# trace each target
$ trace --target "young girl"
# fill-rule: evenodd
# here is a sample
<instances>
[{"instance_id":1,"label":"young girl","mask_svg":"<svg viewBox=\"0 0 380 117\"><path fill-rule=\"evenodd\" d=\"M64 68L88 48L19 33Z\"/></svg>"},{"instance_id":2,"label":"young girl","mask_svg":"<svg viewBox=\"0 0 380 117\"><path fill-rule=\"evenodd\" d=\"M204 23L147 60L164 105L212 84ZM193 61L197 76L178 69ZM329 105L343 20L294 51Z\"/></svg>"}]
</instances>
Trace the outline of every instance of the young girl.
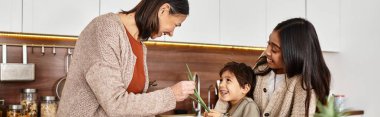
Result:
<instances>
[{"instance_id":1,"label":"young girl","mask_svg":"<svg viewBox=\"0 0 380 117\"><path fill-rule=\"evenodd\" d=\"M221 78L221 83L219 87L219 99L229 103L223 107L226 107L226 111L223 112L212 110L208 114L206 111L205 116L208 117L219 117L223 116L242 117L259 117L259 110L256 104L252 98L255 85L256 81L252 68L243 63L229 62L221 70L219 74Z\"/></svg>"}]
</instances>

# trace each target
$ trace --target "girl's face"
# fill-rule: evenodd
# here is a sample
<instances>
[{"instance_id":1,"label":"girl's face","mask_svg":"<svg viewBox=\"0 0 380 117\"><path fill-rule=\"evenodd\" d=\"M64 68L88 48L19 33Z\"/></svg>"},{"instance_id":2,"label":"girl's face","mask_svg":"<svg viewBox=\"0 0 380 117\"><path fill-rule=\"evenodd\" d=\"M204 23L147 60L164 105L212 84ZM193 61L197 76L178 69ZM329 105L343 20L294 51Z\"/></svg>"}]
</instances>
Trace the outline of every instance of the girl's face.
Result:
<instances>
[{"instance_id":1,"label":"girl's face","mask_svg":"<svg viewBox=\"0 0 380 117\"><path fill-rule=\"evenodd\" d=\"M159 25L159 29L158 33L154 34L152 34L151 38L154 39L158 37L162 37L160 36L165 35L173 36L174 30L176 27L180 27L182 23L187 17L187 15L179 14L171 14L169 13L170 9L170 5L167 3L166 3L161 6L159 11L158 14Z\"/></svg>"},{"instance_id":2,"label":"girl's face","mask_svg":"<svg viewBox=\"0 0 380 117\"><path fill-rule=\"evenodd\" d=\"M267 61L270 68L280 71L284 71L284 64L281 49L280 37L278 31L273 31L270 35L267 47L265 51L265 53L267 57Z\"/></svg>"},{"instance_id":3,"label":"girl's face","mask_svg":"<svg viewBox=\"0 0 380 117\"><path fill-rule=\"evenodd\" d=\"M248 84L243 88L240 86L234 74L231 72L227 70L222 74L221 83L219 87L219 98L224 101L227 101L233 104L235 104L239 102L242 98L246 96L246 95L250 89L250 88Z\"/></svg>"}]
</instances>

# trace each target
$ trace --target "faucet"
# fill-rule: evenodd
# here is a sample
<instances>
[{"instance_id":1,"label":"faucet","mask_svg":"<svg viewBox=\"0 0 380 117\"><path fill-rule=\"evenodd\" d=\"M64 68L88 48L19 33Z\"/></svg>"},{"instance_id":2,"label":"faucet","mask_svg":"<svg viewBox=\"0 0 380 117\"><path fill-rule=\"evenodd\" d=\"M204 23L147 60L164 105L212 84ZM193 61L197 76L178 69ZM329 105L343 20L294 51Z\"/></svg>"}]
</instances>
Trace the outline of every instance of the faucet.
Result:
<instances>
[{"instance_id":1,"label":"faucet","mask_svg":"<svg viewBox=\"0 0 380 117\"><path fill-rule=\"evenodd\" d=\"M196 114L197 117L198 117L202 116L201 111L201 105L199 102L196 107L194 101L192 101L193 105L193 109L195 110ZM196 86L199 97L200 95L200 78L199 77L195 72L193 80L194 78L196 82Z\"/></svg>"},{"instance_id":2,"label":"faucet","mask_svg":"<svg viewBox=\"0 0 380 117\"><path fill-rule=\"evenodd\" d=\"M215 93L215 96L219 96L218 95L217 87L213 84L209 86L208 91L208 99L207 97L208 103L208 108L213 109L214 107L213 103L212 105L211 102L211 90L213 89Z\"/></svg>"},{"instance_id":3,"label":"faucet","mask_svg":"<svg viewBox=\"0 0 380 117\"><path fill-rule=\"evenodd\" d=\"M217 100L218 98L218 92L220 81L221 80L217 80L216 83L217 84L213 84L208 87L208 99L207 97L208 101L208 108L213 109L214 107L213 103L212 105L211 102L211 90L214 89L215 94Z\"/></svg>"}]
</instances>

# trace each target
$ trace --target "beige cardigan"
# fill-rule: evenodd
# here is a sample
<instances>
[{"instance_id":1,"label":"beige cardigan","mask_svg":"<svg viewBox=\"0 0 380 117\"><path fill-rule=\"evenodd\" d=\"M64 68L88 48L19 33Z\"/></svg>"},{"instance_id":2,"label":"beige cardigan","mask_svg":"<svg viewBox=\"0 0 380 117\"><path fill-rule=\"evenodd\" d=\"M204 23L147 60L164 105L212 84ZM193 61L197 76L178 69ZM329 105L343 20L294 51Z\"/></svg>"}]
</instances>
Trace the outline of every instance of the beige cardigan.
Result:
<instances>
[{"instance_id":1,"label":"beige cardigan","mask_svg":"<svg viewBox=\"0 0 380 117\"><path fill-rule=\"evenodd\" d=\"M302 84L300 76L296 76L289 78L285 78L285 85L281 85L272 95L271 99L268 101L265 88L268 88L267 84L268 80L269 74L265 74L267 75L261 76L257 75L257 84L255 88L254 95L254 100L258 106L260 110L262 117L305 117L305 109L306 91L301 86ZM312 91L309 108L309 117L313 117L316 110L316 99L314 91ZM219 100L216 105L215 110L221 112L226 112L226 108L228 104Z\"/></svg>"},{"instance_id":2,"label":"beige cardigan","mask_svg":"<svg viewBox=\"0 0 380 117\"><path fill-rule=\"evenodd\" d=\"M125 117L130 116L136 117L139 116L151 116L171 110L175 108L176 102L173 91L169 88L147 93L149 79L148 76L146 61L146 46L143 47L145 68L146 81L144 91L146 93L138 94L128 93L126 90L132 78L136 59L136 57L133 53L123 25L118 15L111 13L99 16L90 22L80 35L75 47L75 51L61 99L59 103L58 114L57 112L58 117L92 117L121 116Z\"/></svg>"},{"instance_id":3,"label":"beige cardigan","mask_svg":"<svg viewBox=\"0 0 380 117\"><path fill-rule=\"evenodd\" d=\"M285 78L285 85L280 85L280 87L273 93L271 98L268 103L268 99L264 88L268 89L267 83L270 75L268 74L267 74L263 76L257 76L257 84L254 93L254 98L261 112L261 116L280 117L305 117L305 108L306 94L307 96L306 90L303 89L302 86L301 78L298 76L294 76L290 78ZM316 110L316 99L314 91L312 91L309 108L309 117L313 117L314 114Z\"/></svg>"}]
</instances>

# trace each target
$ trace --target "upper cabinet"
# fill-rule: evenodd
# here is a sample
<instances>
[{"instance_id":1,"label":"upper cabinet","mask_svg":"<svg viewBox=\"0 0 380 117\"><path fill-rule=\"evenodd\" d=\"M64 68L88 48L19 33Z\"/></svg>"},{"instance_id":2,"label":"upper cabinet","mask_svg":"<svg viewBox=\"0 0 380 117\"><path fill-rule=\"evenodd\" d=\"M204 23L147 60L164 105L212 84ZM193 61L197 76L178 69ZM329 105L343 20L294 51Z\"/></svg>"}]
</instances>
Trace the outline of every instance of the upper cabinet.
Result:
<instances>
[{"instance_id":1,"label":"upper cabinet","mask_svg":"<svg viewBox=\"0 0 380 117\"><path fill-rule=\"evenodd\" d=\"M306 11L305 10L305 0L265 0L268 2L267 5L267 24L266 33L268 37L277 24L288 19L293 18L305 18Z\"/></svg>"},{"instance_id":2,"label":"upper cabinet","mask_svg":"<svg viewBox=\"0 0 380 117\"><path fill-rule=\"evenodd\" d=\"M126 11L127 11L135 7L141 0L100 0L100 14L105 14L110 12L117 13L123 10Z\"/></svg>"},{"instance_id":3,"label":"upper cabinet","mask_svg":"<svg viewBox=\"0 0 380 117\"><path fill-rule=\"evenodd\" d=\"M79 35L80 33L90 21L94 18L99 15L100 10L99 9L99 0L23 0L23 32L34 33L52 34L69 35Z\"/></svg>"},{"instance_id":4,"label":"upper cabinet","mask_svg":"<svg viewBox=\"0 0 380 117\"><path fill-rule=\"evenodd\" d=\"M219 6L219 0L189 0L189 10L190 8L189 14L185 21L183 22L181 27L177 27L174 31L174 33L173 37L166 36L164 35L156 40L167 41L185 42L196 43L220 44L220 26L219 22L220 18L219 13L220 15Z\"/></svg>"},{"instance_id":5,"label":"upper cabinet","mask_svg":"<svg viewBox=\"0 0 380 117\"><path fill-rule=\"evenodd\" d=\"M323 51L338 51L340 39L340 0L189 0L190 9L190 13L185 21L183 22L181 27L176 27L173 38L165 35L154 40L165 41L216 44L245 46L266 47L269 35L277 24L288 19L297 17L306 18L313 23L318 34L320 43ZM0 15L5 17L0 18L0 31L5 31L35 33L69 35L79 35L80 33L91 20L99 15L111 12L117 13L123 10L129 10L136 6L141 0L45 0L0 0Z\"/></svg>"},{"instance_id":6,"label":"upper cabinet","mask_svg":"<svg viewBox=\"0 0 380 117\"><path fill-rule=\"evenodd\" d=\"M221 5L220 11L221 15L220 16L220 26L221 44L228 45L236 45L249 46L264 47L266 44L266 20L266 9L267 0L236 0L238 1L232 0L220 0L220 7Z\"/></svg>"},{"instance_id":7,"label":"upper cabinet","mask_svg":"<svg viewBox=\"0 0 380 117\"><path fill-rule=\"evenodd\" d=\"M22 31L22 0L1 0L0 3L0 17L1 15L0 22L0 31L20 32Z\"/></svg>"},{"instance_id":8,"label":"upper cabinet","mask_svg":"<svg viewBox=\"0 0 380 117\"><path fill-rule=\"evenodd\" d=\"M233 1L229 0L221 0L221 16L220 20L221 28L221 44L236 45L249 46L262 47L266 47L269 35L277 24L281 22L290 18L299 17L305 17L305 0L247 0L237 0Z\"/></svg>"},{"instance_id":9,"label":"upper cabinet","mask_svg":"<svg viewBox=\"0 0 380 117\"><path fill-rule=\"evenodd\" d=\"M322 50L334 52L339 51L340 33L340 0L310 0L308 1L307 2L307 19L311 22L312 22L315 28L318 35L318 37Z\"/></svg>"}]
</instances>

